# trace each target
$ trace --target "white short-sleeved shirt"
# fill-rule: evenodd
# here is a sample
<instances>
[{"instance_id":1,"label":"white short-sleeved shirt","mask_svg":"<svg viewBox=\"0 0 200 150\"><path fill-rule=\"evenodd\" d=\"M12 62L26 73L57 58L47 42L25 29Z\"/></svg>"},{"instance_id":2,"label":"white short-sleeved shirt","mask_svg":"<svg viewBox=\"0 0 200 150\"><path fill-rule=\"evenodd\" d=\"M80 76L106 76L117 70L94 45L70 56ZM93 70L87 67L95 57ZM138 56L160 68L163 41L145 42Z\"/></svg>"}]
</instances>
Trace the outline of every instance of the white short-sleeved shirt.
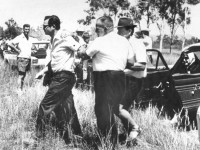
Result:
<instances>
[{"instance_id":1,"label":"white short-sleeved shirt","mask_svg":"<svg viewBox=\"0 0 200 150\"><path fill-rule=\"evenodd\" d=\"M74 38L70 35L63 37L62 34L63 36L62 30L59 30L56 34L54 38L52 43L50 45L50 53L51 65L53 72L65 71L69 71L74 72L74 65L75 55L75 51L77 51L80 46L81 45L77 42L76 42Z\"/></svg>"},{"instance_id":2,"label":"white short-sleeved shirt","mask_svg":"<svg viewBox=\"0 0 200 150\"><path fill-rule=\"evenodd\" d=\"M34 38L30 37L27 39L23 33L22 34L18 36L9 42L9 44L12 43L16 45L17 44L19 49L21 50L20 55L19 53L18 57L28 58L31 58L31 52L32 44L35 40Z\"/></svg>"},{"instance_id":3,"label":"white short-sleeved shirt","mask_svg":"<svg viewBox=\"0 0 200 150\"><path fill-rule=\"evenodd\" d=\"M151 37L147 36L146 35L143 39L144 44L146 47L146 49L152 49L152 41Z\"/></svg>"},{"instance_id":4,"label":"white short-sleeved shirt","mask_svg":"<svg viewBox=\"0 0 200 150\"><path fill-rule=\"evenodd\" d=\"M135 66L138 63L145 62L143 63L147 63L146 54L146 48L144 44L143 43L142 39L138 39L133 36L129 39L129 41L131 44L133 48L133 50L135 54ZM147 73L147 68L146 66L144 71L134 71L127 69L124 70L125 74L136 77L137 78L141 78L146 77Z\"/></svg>"},{"instance_id":5,"label":"white short-sleeved shirt","mask_svg":"<svg viewBox=\"0 0 200 150\"><path fill-rule=\"evenodd\" d=\"M86 51L86 54L91 57L92 57L93 69L93 71L102 71L113 70L117 71L124 70L127 64L127 60L128 61L133 64L134 62L134 54L131 46L127 39L121 36L114 32L112 32L105 35L106 36L96 38L89 47Z\"/></svg>"}]
</instances>

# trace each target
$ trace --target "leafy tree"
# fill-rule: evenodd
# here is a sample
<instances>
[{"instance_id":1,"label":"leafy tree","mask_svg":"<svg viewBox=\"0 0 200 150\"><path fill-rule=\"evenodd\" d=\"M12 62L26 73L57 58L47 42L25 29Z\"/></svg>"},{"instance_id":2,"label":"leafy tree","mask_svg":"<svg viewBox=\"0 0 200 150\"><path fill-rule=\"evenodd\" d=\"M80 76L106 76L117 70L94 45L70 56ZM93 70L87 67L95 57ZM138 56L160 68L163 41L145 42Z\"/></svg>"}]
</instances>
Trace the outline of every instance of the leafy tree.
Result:
<instances>
[{"instance_id":1,"label":"leafy tree","mask_svg":"<svg viewBox=\"0 0 200 150\"><path fill-rule=\"evenodd\" d=\"M155 14L156 6L155 8L156 0L139 0L138 3L137 7L139 8L139 12L143 17L146 21L147 27L148 29L150 25L152 23L154 23L155 18Z\"/></svg>"},{"instance_id":2,"label":"leafy tree","mask_svg":"<svg viewBox=\"0 0 200 150\"><path fill-rule=\"evenodd\" d=\"M4 37L4 34L3 27L0 26L0 37Z\"/></svg>"},{"instance_id":3,"label":"leafy tree","mask_svg":"<svg viewBox=\"0 0 200 150\"><path fill-rule=\"evenodd\" d=\"M190 39L186 39L185 42L186 47L188 45L189 45L200 42L200 40L199 39L195 37L191 37Z\"/></svg>"},{"instance_id":4,"label":"leafy tree","mask_svg":"<svg viewBox=\"0 0 200 150\"><path fill-rule=\"evenodd\" d=\"M142 18L142 14L140 10L137 6L133 6L129 8L131 9L129 10L133 20L134 20L135 23L138 23L139 27L140 30L141 28L140 22Z\"/></svg>"},{"instance_id":5,"label":"leafy tree","mask_svg":"<svg viewBox=\"0 0 200 150\"><path fill-rule=\"evenodd\" d=\"M127 0L88 0L87 3L89 4L90 8L89 10L85 10L86 14L87 14L85 19L82 19L78 20L78 23L85 25L89 25L91 24L93 19L95 19L95 15L99 10L103 10L105 12L103 13L112 17L115 22L118 16L119 17L124 16L131 17L130 8L130 2Z\"/></svg>"},{"instance_id":6,"label":"leafy tree","mask_svg":"<svg viewBox=\"0 0 200 150\"><path fill-rule=\"evenodd\" d=\"M7 25L7 29L5 31L5 37L9 38L13 38L12 39L19 35L20 33L21 35L22 29L23 28L18 27L17 22L16 24L16 20L15 22L13 18L10 19L4 23Z\"/></svg>"},{"instance_id":7,"label":"leafy tree","mask_svg":"<svg viewBox=\"0 0 200 150\"><path fill-rule=\"evenodd\" d=\"M169 23L171 36L170 53L171 51L171 45L173 42L173 38L175 34L178 27L181 26L183 28L184 32L184 41L182 46L184 46L185 40L185 31L186 25L190 23L190 19L188 15L190 14L190 11L188 7L183 7L185 3L186 4L190 4L195 5L199 3L199 0L170 0L168 1L169 11L168 9L169 14L167 20L168 25Z\"/></svg>"},{"instance_id":8,"label":"leafy tree","mask_svg":"<svg viewBox=\"0 0 200 150\"><path fill-rule=\"evenodd\" d=\"M168 15L167 11L168 9L167 0L158 0L160 1L154 0L146 0L148 1L143 0L139 0L138 5L139 11L142 16L146 19L147 28L149 28L149 27L151 23L155 23L157 25L160 35L160 51L162 51L163 45L164 32L165 30L166 16Z\"/></svg>"},{"instance_id":9,"label":"leafy tree","mask_svg":"<svg viewBox=\"0 0 200 150\"><path fill-rule=\"evenodd\" d=\"M50 40L50 37L46 35L45 34L43 30L42 26L38 26L35 32L36 32L35 38L36 36L38 40Z\"/></svg>"},{"instance_id":10,"label":"leafy tree","mask_svg":"<svg viewBox=\"0 0 200 150\"><path fill-rule=\"evenodd\" d=\"M160 36L160 45L159 43L160 47L159 48L162 53L163 44L163 40L165 35L164 31L165 33L166 19L168 15L168 11L167 13L168 7L167 1L169 0L161 0L159 1L155 1L155 6L156 10L155 8L156 12L154 14L154 21L156 24L159 30Z\"/></svg>"},{"instance_id":11,"label":"leafy tree","mask_svg":"<svg viewBox=\"0 0 200 150\"><path fill-rule=\"evenodd\" d=\"M185 3L182 5L182 9L183 9L182 13L178 14L180 15L180 20L182 20L181 26L183 30L184 36L182 45L182 49L185 45L186 37L186 29L187 25L191 23L191 21L190 17L191 11L189 7L188 8L188 4L193 5L195 5L199 3L200 1L198 0L184 0L183 2Z\"/></svg>"}]
</instances>

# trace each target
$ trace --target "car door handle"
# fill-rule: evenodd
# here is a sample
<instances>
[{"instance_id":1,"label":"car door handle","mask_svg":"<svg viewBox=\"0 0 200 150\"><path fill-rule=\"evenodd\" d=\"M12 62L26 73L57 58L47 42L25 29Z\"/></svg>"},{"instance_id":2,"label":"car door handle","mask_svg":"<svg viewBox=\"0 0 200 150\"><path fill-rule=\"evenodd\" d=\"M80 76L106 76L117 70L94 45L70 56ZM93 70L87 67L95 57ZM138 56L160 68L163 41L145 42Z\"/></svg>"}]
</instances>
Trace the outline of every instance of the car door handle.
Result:
<instances>
[{"instance_id":1,"label":"car door handle","mask_svg":"<svg viewBox=\"0 0 200 150\"><path fill-rule=\"evenodd\" d=\"M199 87L196 83L195 86L194 86L192 91L191 92L192 96L194 96L195 91L199 89L200 89L200 85Z\"/></svg>"}]
</instances>

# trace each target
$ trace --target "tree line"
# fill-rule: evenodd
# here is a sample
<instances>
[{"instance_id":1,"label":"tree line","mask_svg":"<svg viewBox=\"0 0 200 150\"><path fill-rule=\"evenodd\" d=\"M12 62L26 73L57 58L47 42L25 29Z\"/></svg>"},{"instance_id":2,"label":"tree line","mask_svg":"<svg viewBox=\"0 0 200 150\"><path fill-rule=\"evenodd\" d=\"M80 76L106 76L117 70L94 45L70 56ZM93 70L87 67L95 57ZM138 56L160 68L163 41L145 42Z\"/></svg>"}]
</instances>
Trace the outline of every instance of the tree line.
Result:
<instances>
[{"instance_id":1,"label":"tree line","mask_svg":"<svg viewBox=\"0 0 200 150\"><path fill-rule=\"evenodd\" d=\"M12 39L21 34L22 32L22 27L19 27L16 21L12 18L11 19L7 19L9 20L5 22L6 28L7 29L2 29L4 28L0 26L0 37L2 37L8 39ZM44 40L49 39L45 34L42 28L42 27L39 26L35 29L31 27L30 32L30 36L38 39L39 40Z\"/></svg>"},{"instance_id":2,"label":"tree line","mask_svg":"<svg viewBox=\"0 0 200 150\"><path fill-rule=\"evenodd\" d=\"M144 20L146 21L146 26L148 29L151 24L156 24L157 27L159 31L159 47L160 51L162 51L165 34L164 32L167 24L170 28L170 54L171 52L171 48L173 43L176 38L176 32L179 27L181 27L183 31L182 47L186 46L185 45L186 37L186 26L190 24L191 22L190 14L191 12L189 5L195 5L199 3L200 3L200 0L135 0L135 4L133 5L130 4L129 0L87 0L86 3L88 3L89 8L88 10L84 10L86 14L86 17L82 19L78 20L78 23L85 25L90 25L92 22L92 20L96 19L95 14L100 10L104 10L105 14L111 16L115 22L119 17L125 16L126 17L131 17L134 21L134 22L138 24L140 30L141 26L141 21Z\"/></svg>"}]
</instances>

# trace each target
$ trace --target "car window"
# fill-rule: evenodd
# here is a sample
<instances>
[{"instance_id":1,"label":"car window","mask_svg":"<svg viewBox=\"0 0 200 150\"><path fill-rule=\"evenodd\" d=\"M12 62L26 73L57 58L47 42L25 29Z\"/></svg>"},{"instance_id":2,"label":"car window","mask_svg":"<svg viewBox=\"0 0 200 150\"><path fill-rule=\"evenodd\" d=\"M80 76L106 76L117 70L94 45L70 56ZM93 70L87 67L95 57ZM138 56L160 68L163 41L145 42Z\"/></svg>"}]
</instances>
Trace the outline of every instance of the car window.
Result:
<instances>
[{"instance_id":1,"label":"car window","mask_svg":"<svg viewBox=\"0 0 200 150\"><path fill-rule=\"evenodd\" d=\"M48 48L48 44L39 44L38 48L42 48L47 49Z\"/></svg>"},{"instance_id":2,"label":"car window","mask_svg":"<svg viewBox=\"0 0 200 150\"><path fill-rule=\"evenodd\" d=\"M182 53L173 70L173 74L179 73L180 74L193 74L200 73L200 51L188 51L186 52L182 52Z\"/></svg>"},{"instance_id":3,"label":"car window","mask_svg":"<svg viewBox=\"0 0 200 150\"><path fill-rule=\"evenodd\" d=\"M191 52L186 55L188 55L187 59L189 61L185 63L187 71L187 73L192 74L200 73L200 58L199 60L200 56L200 51L195 51L197 52Z\"/></svg>"},{"instance_id":4,"label":"car window","mask_svg":"<svg viewBox=\"0 0 200 150\"><path fill-rule=\"evenodd\" d=\"M161 55L158 51L153 51L149 52L149 50L146 57L147 57L147 66L148 70L156 71L158 70L162 70L166 69L166 65L164 63L162 57L161 59L162 55L161 57L162 53Z\"/></svg>"},{"instance_id":5,"label":"car window","mask_svg":"<svg viewBox=\"0 0 200 150\"><path fill-rule=\"evenodd\" d=\"M45 49L45 51L48 47L48 43L35 43L37 44L33 44L36 46L37 50L41 49Z\"/></svg>"}]
</instances>

